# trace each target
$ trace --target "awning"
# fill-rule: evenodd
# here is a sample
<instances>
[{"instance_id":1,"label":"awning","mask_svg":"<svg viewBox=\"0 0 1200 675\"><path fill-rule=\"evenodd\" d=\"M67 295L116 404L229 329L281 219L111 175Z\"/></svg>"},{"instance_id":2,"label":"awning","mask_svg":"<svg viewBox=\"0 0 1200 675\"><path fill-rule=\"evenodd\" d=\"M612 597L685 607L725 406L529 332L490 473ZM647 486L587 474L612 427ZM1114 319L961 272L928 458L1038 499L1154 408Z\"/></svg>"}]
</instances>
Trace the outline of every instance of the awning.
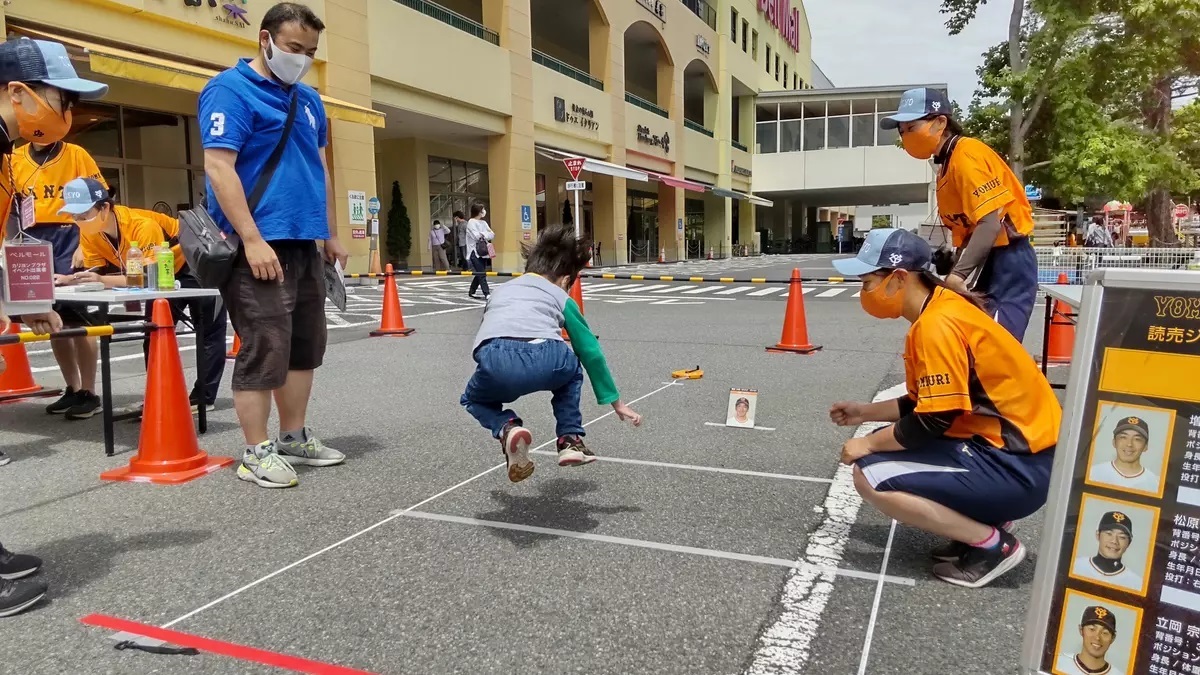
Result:
<instances>
[{"instance_id":1,"label":"awning","mask_svg":"<svg viewBox=\"0 0 1200 675\"><path fill-rule=\"evenodd\" d=\"M90 68L95 73L127 80L198 93L219 71L189 64L178 63L162 58L25 28L19 28L20 32L36 38L59 42L82 51L87 57ZM386 125L384 113L322 95L327 117L382 128Z\"/></svg>"},{"instance_id":2,"label":"awning","mask_svg":"<svg viewBox=\"0 0 1200 675\"><path fill-rule=\"evenodd\" d=\"M721 197L725 197L737 200L745 200L757 205L768 207L773 206L773 202L769 200L750 194L727 189L714 187L712 190L713 194Z\"/></svg>"},{"instance_id":3,"label":"awning","mask_svg":"<svg viewBox=\"0 0 1200 675\"><path fill-rule=\"evenodd\" d=\"M584 159L583 170L610 176L643 182L648 182L650 177L647 172L589 157L580 154L568 153L544 146L538 145L534 147L537 153L549 159L560 162L565 159L575 157Z\"/></svg>"},{"instance_id":4,"label":"awning","mask_svg":"<svg viewBox=\"0 0 1200 675\"><path fill-rule=\"evenodd\" d=\"M705 185L684 179L657 173L658 172L647 171L650 177L655 180L676 188L690 191L702 193L708 191Z\"/></svg>"}]
</instances>

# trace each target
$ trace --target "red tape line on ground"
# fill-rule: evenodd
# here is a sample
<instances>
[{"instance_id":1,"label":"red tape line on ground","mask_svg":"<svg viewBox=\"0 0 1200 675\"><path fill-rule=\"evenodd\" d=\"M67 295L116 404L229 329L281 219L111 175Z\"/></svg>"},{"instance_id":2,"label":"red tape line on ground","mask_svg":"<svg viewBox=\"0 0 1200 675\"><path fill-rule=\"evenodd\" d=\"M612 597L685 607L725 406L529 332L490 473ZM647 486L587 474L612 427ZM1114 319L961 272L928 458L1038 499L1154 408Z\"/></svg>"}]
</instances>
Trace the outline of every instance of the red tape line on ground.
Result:
<instances>
[{"instance_id":1,"label":"red tape line on ground","mask_svg":"<svg viewBox=\"0 0 1200 675\"><path fill-rule=\"evenodd\" d=\"M233 658L316 675L374 675L369 672L314 661L302 658L258 649L251 647L220 641L100 614L92 614L79 619L84 624L138 635Z\"/></svg>"}]
</instances>

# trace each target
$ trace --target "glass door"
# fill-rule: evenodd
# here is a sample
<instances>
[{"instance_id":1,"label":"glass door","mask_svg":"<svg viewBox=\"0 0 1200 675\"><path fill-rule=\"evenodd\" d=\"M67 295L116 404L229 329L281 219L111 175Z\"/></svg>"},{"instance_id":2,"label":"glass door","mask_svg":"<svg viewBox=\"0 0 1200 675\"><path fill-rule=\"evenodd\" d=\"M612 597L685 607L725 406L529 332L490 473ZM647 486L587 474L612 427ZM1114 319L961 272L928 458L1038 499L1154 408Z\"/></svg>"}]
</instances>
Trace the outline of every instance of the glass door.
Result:
<instances>
[{"instance_id":1,"label":"glass door","mask_svg":"<svg viewBox=\"0 0 1200 675\"><path fill-rule=\"evenodd\" d=\"M113 162L98 161L98 165L101 175L108 186L110 194L117 203L124 203L124 196L122 190L124 183L124 178L121 164Z\"/></svg>"}]
</instances>

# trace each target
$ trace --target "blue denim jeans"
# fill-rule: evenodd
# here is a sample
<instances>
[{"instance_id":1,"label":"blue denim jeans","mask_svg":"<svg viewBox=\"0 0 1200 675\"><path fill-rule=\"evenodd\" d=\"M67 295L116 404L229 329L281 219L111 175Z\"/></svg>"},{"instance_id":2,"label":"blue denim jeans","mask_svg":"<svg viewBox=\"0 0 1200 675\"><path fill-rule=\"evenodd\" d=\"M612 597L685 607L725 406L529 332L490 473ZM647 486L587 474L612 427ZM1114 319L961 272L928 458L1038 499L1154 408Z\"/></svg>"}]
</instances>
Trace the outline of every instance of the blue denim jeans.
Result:
<instances>
[{"instance_id":1,"label":"blue denim jeans","mask_svg":"<svg viewBox=\"0 0 1200 675\"><path fill-rule=\"evenodd\" d=\"M572 435L583 437L582 415L580 407L583 373L579 359L564 341L554 340L534 343L513 339L500 338L485 342L475 353L477 368L467 385L459 403L498 439L509 420L521 424L519 416L504 406L534 392L547 391L552 394L551 404L556 421L556 435L560 437Z\"/></svg>"}]
</instances>

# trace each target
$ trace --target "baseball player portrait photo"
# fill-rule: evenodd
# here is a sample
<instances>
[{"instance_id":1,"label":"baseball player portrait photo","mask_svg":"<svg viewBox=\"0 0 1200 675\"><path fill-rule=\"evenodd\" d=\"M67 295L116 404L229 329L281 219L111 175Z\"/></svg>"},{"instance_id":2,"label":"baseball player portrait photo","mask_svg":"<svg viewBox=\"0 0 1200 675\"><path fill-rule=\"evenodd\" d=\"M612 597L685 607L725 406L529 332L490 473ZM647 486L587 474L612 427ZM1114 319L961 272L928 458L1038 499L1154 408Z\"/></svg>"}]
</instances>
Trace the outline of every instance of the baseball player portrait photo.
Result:
<instances>
[{"instance_id":1,"label":"baseball player portrait photo","mask_svg":"<svg viewBox=\"0 0 1200 675\"><path fill-rule=\"evenodd\" d=\"M1054 671L1056 675L1124 675L1125 671L1109 662L1108 653L1117 636L1118 628L1116 615L1111 608L1100 605L1091 605L1084 608L1078 627L1078 632L1081 642L1081 648L1070 653L1062 653L1060 644L1060 654L1056 660ZM1064 635L1071 629L1064 627Z\"/></svg>"},{"instance_id":2,"label":"baseball player portrait photo","mask_svg":"<svg viewBox=\"0 0 1200 675\"><path fill-rule=\"evenodd\" d=\"M1145 595L1149 558L1157 526L1157 514L1146 507L1099 498L1091 495L1084 495L1070 574L1073 577L1141 595Z\"/></svg>"},{"instance_id":3,"label":"baseball player portrait photo","mask_svg":"<svg viewBox=\"0 0 1200 675\"><path fill-rule=\"evenodd\" d=\"M1088 483L1151 496L1160 496L1163 488L1161 479L1174 420L1172 411L1128 406L1102 401L1098 410L1096 431L1092 445L1087 478Z\"/></svg>"}]
</instances>

